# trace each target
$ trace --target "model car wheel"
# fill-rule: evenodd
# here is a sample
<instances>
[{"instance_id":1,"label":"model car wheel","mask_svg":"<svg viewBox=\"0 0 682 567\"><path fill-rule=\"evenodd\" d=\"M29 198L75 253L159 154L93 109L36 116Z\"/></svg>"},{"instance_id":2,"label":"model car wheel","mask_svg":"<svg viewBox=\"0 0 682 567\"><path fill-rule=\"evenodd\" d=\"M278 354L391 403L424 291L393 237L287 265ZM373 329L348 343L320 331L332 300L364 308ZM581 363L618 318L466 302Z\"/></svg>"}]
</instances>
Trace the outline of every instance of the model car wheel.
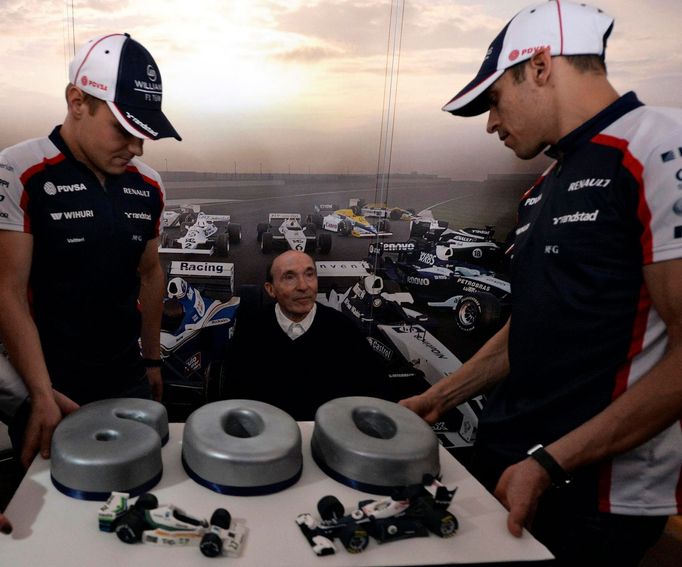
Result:
<instances>
[{"instance_id":1,"label":"model car wheel","mask_svg":"<svg viewBox=\"0 0 682 567\"><path fill-rule=\"evenodd\" d=\"M318 512L321 518L326 521L340 518L344 516L345 508L338 498L332 495L328 495L319 500L317 506Z\"/></svg>"},{"instance_id":2,"label":"model car wheel","mask_svg":"<svg viewBox=\"0 0 682 567\"><path fill-rule=\"evenodd\" d=\"M317 236L317 246L321 254L327 254L331 251L332 243L331 235L327 234L321 234Z\"/></svg>"},{"instance_id":3,"label":"model car wheel","mask_svg":"<svg viewBox=\"0 0 682 567\"><path fill-rule=\"evenodd\" d=\"M217 526L223 529L229 529L231 522L231 515L226 509L222 508L217 508L213 513L210 520L210 524Z\"/></svg>"},{"instance_id":4,"label":"model car wheel","mask_svg":"<svg viewBox=\"0 0 682 567\"><path fill-rule=\"evenodd\" d=\"M240 242L242 237L241 224L229 223L228 228L229 241L234 244Z\"/></svg>"},{"instance_id":5,"label":"model car wheel","mask_svg":"<svg viewBox=\"0 0 682 567\"><path fill-rule=\"evenodd\" d=\"M367 531L363 528L356 526L347 526L339 535L339 539L346 550L350 553L359 553L366 549L369 542L369 537Z\"/></svg>"},{"instance_id":6,"label":"model car wheel","mask_svg":"<svg viewBox=\"0 0 682 567\"><path fill-rule=\"evenodd\" d=\"M145 493L140 495L135 503L132 507L138 510L151 510L157 508L159 504L157 497L153 494L149 493Z\"/></svg>"},{"instance_id":7,"label":"model car wheel","mask_svg":"<svg viewBox=\"0 0 682 567\"><path fill-rule=\"evenodd\" d=\"M263 232L261 240L261 249L264 254L271 252L273 249L273 234L269 232Z\"/></svg>"},{"instance_id":8,"label":"model car wheel","mask_svg":"<svg viewBox=\"0 0 682 567\"><path fill-rule=\"evenodd\" d=\"M451 513L441 510L432 510L424 517L424 522L426 526L431 532L440 537L449 537L455 534L458 528L458 521Z\"/></svg>"},{"instance_id":9,"label":"model car wheel","mask_svg":"<svg viewBox=\"0 0 682 567\"><path fill-rule=\"evenodd\" d=\"M459 302L455 310L456 316L456 325L461 331L470 332L483 330L499 320L500 314L500 305L496 298L490 294L484 293L464 296Z\"/></svg>"},{"instance_id":10,"label":"model car wheel","mask_svg":"<svg viewBox=\"0 0 682 567\"><path fill-rule=\"evenodd\" d=\"M203 535L200 544L200 550L203 555L209 557L216 557L221 554L223 547L223 540L215 533L210 532Z\"/></svg>"},{"instance_id":11,"label":"model car wheel","mask_svg":"<svg viewBox=\"0 0 682 567\"><path fill-rule=\"evenodd\" d=\"M140 541L145 528L146 524L140 515L134 511L129 511L120 518L114 523L114 530L118 538L125 543L132 544Z\"/></svg>"},{"instance_id":12,"label":"model car wheel","mask_svg":"<svg viewBox=\"0 0 682 567\"><path fill-rule=\"evenodd\" d=\"M257 228L257 241L260 242L262 241L262 235L270 229L268 228L270 228L268 223L258 223Z\"/></svg>"}]
</instances>

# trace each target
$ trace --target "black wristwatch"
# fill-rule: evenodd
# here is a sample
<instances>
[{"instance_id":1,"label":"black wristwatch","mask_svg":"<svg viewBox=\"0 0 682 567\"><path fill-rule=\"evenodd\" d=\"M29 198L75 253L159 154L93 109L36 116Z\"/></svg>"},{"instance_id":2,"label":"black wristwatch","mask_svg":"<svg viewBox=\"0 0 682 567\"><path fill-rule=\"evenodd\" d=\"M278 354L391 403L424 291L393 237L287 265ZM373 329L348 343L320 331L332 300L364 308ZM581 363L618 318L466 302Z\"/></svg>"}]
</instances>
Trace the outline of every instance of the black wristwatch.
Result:
<instances>
[{"instance_id":1,"label":"black wristwatch","mask_svg":"<svg viewBox=\"0 0 682 567\"><path fill-rule=\"evenodd\" d=\"M538 444L527 451L527 454L546 470L550 478L552 485L556 487L563 487L568 485L572 482L572 478L569 474L545 449L542 444Z\"/></svg>"},{"instance_id":2,"label":"black wristwatch","mask_svg":"<svg viewBox=\"0 0 682 567\"><path fill-rule=\"evenodd\" d=\"M160 359L156 359L142 358L142 361L143 367L148 368L155 368L159 367L159 368L163 366L163 361Z\"/></svg>"}]
</instances>

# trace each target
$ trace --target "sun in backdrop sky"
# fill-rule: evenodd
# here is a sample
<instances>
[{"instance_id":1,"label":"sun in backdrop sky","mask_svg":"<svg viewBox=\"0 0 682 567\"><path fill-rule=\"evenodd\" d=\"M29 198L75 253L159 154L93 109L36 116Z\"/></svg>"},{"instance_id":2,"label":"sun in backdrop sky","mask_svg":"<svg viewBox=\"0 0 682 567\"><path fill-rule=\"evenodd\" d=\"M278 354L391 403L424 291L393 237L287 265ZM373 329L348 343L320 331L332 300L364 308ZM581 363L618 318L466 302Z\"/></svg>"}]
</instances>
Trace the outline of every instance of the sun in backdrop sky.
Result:
<instances>
[{"instance_id":1,"label":"sun in backdrop sky","mask_svg":"<svg viewBox=\"0 0 682 567\"><path fill-rule=\"evenodd\" d=\"M0 147L45 134L63 119L65 108L63 94L72 47L103 33L128 32L150 50L160 67L164 85L164 110L183 137L181 144L170 139L145 145L146 159L156 169L256 172L304 172L375 173L380 138L391 11L404 3L384 0L159 0L107 2L103 0L0 0L2 72L0 76ZM475 74L490 41L517 11L531 2L524 0L405 0L393 143L392 171L433 173L459 179L482 179L488 174L541 168L520 162L493 137L485 134L485 117L461 120L442 112L439 108ZM593 3L617 18L606 55L611 80L621 93L633 88L647 104L682 106L682 40L678 31L682 18L678 0L597 0Z\"/></svg>"}]
</instances>

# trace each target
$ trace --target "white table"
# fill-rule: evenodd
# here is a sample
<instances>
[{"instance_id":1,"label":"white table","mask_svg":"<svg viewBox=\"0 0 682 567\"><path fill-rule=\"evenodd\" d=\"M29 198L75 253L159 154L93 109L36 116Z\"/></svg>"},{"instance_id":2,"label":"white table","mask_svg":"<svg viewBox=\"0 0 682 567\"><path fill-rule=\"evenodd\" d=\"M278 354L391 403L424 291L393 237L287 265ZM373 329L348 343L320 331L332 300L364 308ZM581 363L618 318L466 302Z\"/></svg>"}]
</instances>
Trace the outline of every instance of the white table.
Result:
<instances>
[{"instance_id":1,"label":"white table","mask_svg":"<svg viewBox=\"0 0 682 567\"><path fill-rule=\"evenodd\" d=\"M208 518L216 507L225 507L234 517L246 519L249 533L242 557L207 559L194 547L166 549L143 544L127 545L111 534L98 531L97 511L101 503L72 499L59 492L51 483L49 462L39 457L32 464L6 511L14 526L12 535L0 537L0 566L56 567L160 566L221 565L263 567L440 565L454 563L479 563L546 560L552 557L548 550L527 533L517 540L506 531L506 510L442 447L440 456L443 481L448 487L459 486L450 508L459 520L460 528L454 537L443 539L433 536L396 541L381 545L372 539L364 552L352 556L341 547L334 556L317 557L295 523L295 517L302 512L316 513L316 500L325 495L334 493L348 509L368 496L328 478L315 464L310 453L311 422L301 422L304 461L302 477L295 485L279 493L263 496L240 497L217 494L195 483L184 472L180 461L183 424L170 424L170 440L163 449L163 479L152 490L161 503L172 503L191 514Z\"/></svg>"}]
</instances>

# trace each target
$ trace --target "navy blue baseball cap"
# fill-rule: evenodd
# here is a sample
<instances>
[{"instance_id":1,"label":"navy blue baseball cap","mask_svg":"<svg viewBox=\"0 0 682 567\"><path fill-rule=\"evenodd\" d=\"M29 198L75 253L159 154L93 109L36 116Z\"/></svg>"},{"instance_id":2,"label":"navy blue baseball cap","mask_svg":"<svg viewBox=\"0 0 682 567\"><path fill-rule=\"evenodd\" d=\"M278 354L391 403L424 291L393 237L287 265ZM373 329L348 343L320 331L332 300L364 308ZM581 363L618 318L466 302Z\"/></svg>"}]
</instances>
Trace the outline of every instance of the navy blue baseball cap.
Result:
<instances>
[{"instance_id":1,"label":"navy blue baseball cap","mask_svg":"<svg viewBox=\"0 0 682 567\"><path fill-rule=\"evenodd\" d=\"M69 65L69 81L88 94L106 102L113 114L127 131L136 137L154 140L168 137L181 138L161 110L162 96L162 83L159 69L150 53L139 43L126 34L109 34L91 40L81 47Z\"/></svg>"},{"instance_id":2,"label":"navy blue baseball cap","mask_svg":"<svg viewBox=\"0 0 682 567\"><path fill-rule=\"evenodd\" d=\"M611 32L614 20L598 8L563 0L550 0L543 3L528 7L512 18L489 46L483 62L475 78L471 81L447 103L441 109L458 116L474 116L486 112L489 108L488 102L483 94L507 69L528 59L540 49L549 48L552 56L567 55L585 55L592 54L604 57L607 39Z\"/></svg>"}]
</instances>

